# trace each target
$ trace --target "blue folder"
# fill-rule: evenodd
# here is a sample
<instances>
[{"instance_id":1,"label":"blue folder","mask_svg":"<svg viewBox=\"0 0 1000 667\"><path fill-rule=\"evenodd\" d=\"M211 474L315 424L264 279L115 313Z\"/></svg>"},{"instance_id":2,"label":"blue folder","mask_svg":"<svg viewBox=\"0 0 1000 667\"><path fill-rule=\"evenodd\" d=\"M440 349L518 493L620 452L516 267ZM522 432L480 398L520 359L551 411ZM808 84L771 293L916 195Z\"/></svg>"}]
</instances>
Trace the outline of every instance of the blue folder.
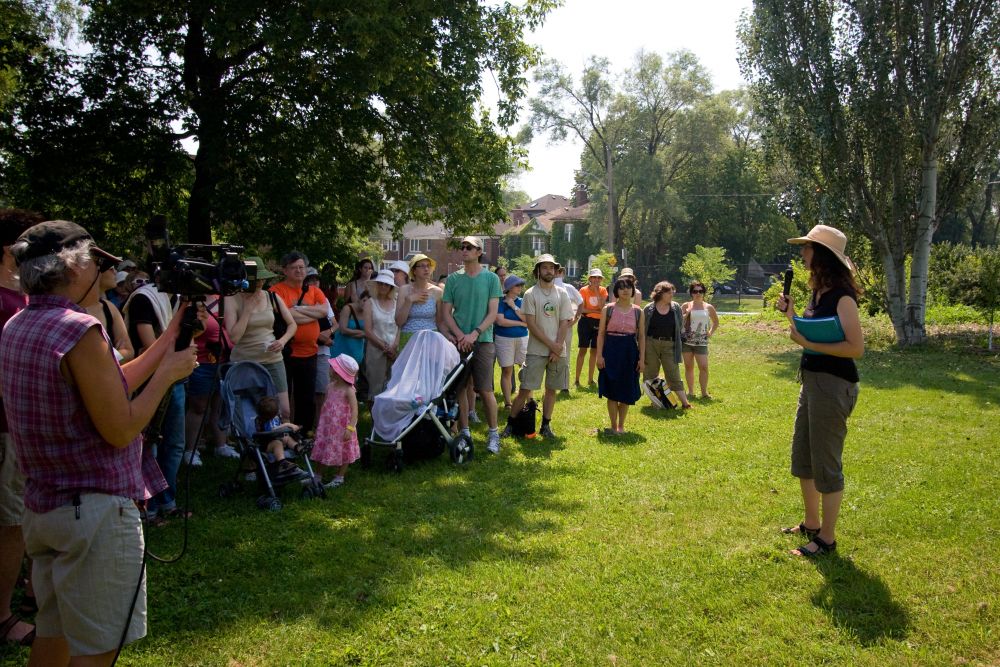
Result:
<instances>
[{"instance_id":1,"label":"blue folder","mask_svg":"<svg viewBox=\"0 0 1000 667\"><path fill-rule=\"evenodd\" d=\"M805 337L807 341L819 343L834 343L844 341L846 338L838 316L818 318L802 318L797 316L793 318L796 329ZM824 354L808 349L804 349L805 354Z\"/></svg>"}]
</instances>

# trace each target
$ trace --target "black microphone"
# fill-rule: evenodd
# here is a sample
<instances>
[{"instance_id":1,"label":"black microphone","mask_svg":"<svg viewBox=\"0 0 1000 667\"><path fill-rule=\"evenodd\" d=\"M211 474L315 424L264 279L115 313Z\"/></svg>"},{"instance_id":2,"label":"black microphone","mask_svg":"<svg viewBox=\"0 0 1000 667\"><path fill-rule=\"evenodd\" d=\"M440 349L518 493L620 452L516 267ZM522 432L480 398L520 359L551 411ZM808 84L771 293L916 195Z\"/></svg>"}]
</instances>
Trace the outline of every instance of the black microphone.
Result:
<instances>
[{"instance_id":1,"label":"black microphone","mask_svg":"<svg viewBox=\"0 0 1000 667\"><path fill-rule=\"evenodd\" d=\"M793 276L793 271L791 267L786 270L784 274L784 279L782 292L782 296L787 297L791 291ZM781 309L781 312L787 312L788 304L786 300L785 307Z\"/></svg>"}]
</instances>

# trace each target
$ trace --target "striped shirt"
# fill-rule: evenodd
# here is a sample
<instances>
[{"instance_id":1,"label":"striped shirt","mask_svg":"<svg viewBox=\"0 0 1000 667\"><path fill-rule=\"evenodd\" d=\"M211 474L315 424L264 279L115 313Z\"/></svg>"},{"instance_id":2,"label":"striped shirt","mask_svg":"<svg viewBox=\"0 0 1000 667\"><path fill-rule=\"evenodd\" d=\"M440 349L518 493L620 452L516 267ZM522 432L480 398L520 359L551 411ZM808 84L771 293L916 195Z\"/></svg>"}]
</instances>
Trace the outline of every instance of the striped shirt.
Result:
<instances>
[{"instance_id":1,"label":"striped shirt","mask_svg":"<svg viewBox=\"0 0 1000 667\"><path fill-rule=\"evenodd\" d=\"M18 461L26 480L24 499L26 507L35 513L44 513L69 503L76 493L100 493L144 500L167 486L151 455L144 456L141 437L137 436L127 447L117 448L104 440L96 428L76 387L67 383L60 370L62 360L91 328L101 323L68 299L54 295L31 295L26 308L12 318L3 330L3 345L0 351L0 375L10 431L17 450ZM119 370L123 393L128 391L124 375ZM108 341L108 358L116 363Z\"/></svg>"}]
</instances>

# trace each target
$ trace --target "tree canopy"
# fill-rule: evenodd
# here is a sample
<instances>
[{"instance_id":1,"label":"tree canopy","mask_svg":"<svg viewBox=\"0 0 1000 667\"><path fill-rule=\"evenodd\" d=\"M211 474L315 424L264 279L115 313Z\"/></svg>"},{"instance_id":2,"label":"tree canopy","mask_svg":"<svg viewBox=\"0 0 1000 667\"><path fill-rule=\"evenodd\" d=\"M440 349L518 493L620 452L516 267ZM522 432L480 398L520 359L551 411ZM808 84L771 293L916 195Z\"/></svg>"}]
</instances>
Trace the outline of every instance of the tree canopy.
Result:
<instances>
[{"instance_id":1,"label":"tree canopy","mask_svg":"<svg viewBox=\"0 0 1000 667\"><path fill-rule=\"evenodd\" d=\"M134 220L96 204L105 198L116 199L121 209L168 213L190 242L210 242L214 237L285 249L293 244L320 255L383 224L399 226L408 221L439 219L458 232L491 225L504 216L500 181L515 160L515 145L503 131L513 123L526 83L523 73L536 57L522 35L541 21L552 1L530 0L517 6L469 0L392 4L328 0L258 1L244 3L95 0L89 2L82 35L91 52L81 56L61 55L63 62L38 79L35 102L22 97L12 123L10 152L20 174L3 185L3 195L27 206L72 212L82 222L134 230ZM73 174L86 175L95 190L85 203L49 186ZM489 70L499 98L495 116L483 105L482 73Z\"/></svg>"}]
</instances>

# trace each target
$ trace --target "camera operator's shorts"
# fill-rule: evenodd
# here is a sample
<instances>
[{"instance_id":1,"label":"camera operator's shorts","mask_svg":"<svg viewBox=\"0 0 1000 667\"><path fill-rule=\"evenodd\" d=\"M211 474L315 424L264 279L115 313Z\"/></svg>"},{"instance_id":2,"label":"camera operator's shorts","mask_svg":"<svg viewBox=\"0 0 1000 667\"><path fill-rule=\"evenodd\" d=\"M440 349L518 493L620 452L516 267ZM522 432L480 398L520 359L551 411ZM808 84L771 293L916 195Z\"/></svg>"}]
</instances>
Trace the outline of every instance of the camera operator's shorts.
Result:
<instances>
[{"instance_id":1,"label":"camera operator's shorts","mask_svg":"<svg viewBox=\"0 0 1000 667\"><path fill-rule=\"evenodd\" d=\"M503 368L511 367L517 365L521 365L525 362L528 340L528 336L516 337L495 336L494 341L498 364Z\"/></svg>"},{"instance_id":2,"label":"camera operator's shorts","mask_svg":"<svg viewBox=\"0 0 1000 667\"><path fill-rule=\"evenodd\" d=\"M35 618L36 632L39 637L66 637L71 655L94 655L117 649L141 573L144 543L139 514L134 502L128 498L95 493L81 495L78 520L74 505L68 504L46 513L36 513L26 509L23 528L27 554L33 561L33 585L39 609ZM146 635L146 586L143 578L126 636L126 644Z\"/></svg>"},{"instance_id":3,"label":"camera operator's shorts","mask_svg":"<svg viewBox=\"0 0 1000 667\"><path fill-rule=\"evenodd\" d=\"M569 370L567 357L559 357L555 362L549 362L549 357L545 355L527 354L526 364L521 372L521 389L536 391L541 388L544 373L546 389L556 391L563 389L568 385Z\"/></svg>"},{"instance_id":4,"label":"camera operator's shorts","mask_svg":"<svg viewBox=\"0 0 1000 667\"><path fill-rule=\"evenodd\" d=\"M494 366L496 358L495 343L476 342L474 346L474 354L469 363L469 371L465 380L458 389L466 389L471 380L476 392L489 392L494 390ZM466 353L458 352L464 358Z\"/></svg>"},{"instance_id":5,"label":"camera operator's shorts","mask_svg":"<svg viewBox=\"0 0 1000 667\"><path fill-rule=\"evenodd\" d=\"M583 315L578 322L577 326L578 338L578 348L581 350L588 348L596 348L599 328L600 320Z\"/></svg>"},{"instance_id":6,"label":"camera operator's shorts","mask_svg":"<svg viewBox=\"0 0 1000 667\"><path fill-rule=\"evenodd\" d=\"M5 527L20 526L23 520L24 510L23 495L25 481L17 465L16 453L13 441L9 433L1 433L0 438L0 525Z\"/></svg>"}]
</instances>

